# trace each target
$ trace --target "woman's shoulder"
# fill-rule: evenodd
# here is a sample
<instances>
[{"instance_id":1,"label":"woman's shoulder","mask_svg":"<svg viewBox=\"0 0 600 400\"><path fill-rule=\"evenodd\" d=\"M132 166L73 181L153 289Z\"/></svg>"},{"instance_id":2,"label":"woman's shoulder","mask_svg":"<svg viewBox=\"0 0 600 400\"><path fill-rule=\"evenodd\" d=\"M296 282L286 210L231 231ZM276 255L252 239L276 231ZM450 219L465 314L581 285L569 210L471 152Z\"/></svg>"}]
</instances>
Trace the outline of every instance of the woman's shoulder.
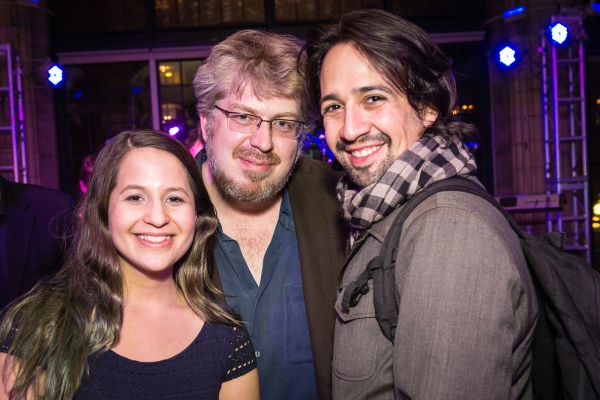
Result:
<instances>
[{"instance_id":1,"label":"woman's shoulder","mask_svg":"<svg viewBox=\"0 0 600 400\"><path fill-rule=\"evenodd\" d=\"M229 344L233 346L237 344L249 341L249 334L244 326L229 325L227 324L205 321L205 334L198 337L207 340L217 340L221 342L225 345Z\"/></svg>"}]
</instances>

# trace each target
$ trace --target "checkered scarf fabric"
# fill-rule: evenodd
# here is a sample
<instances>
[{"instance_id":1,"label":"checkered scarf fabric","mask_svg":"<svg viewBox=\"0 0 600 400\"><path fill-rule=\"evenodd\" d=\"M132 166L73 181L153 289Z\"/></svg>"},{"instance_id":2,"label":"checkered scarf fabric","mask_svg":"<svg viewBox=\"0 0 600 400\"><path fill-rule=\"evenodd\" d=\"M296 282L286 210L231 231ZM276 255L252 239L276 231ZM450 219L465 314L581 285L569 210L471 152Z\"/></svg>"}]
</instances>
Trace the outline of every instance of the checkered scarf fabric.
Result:
<instances>
[{"instance_id":1,"label":"checkered scarf fabric","mask_svg":"<svg viewBox=\"0 0 600 400\"><path fill-rule=\"evenodd\" d=\"M420 139L403 152L378 181L358 191L349 180L348 175L344 176L337 185L337 194L342 206L344 217L356 229L368 229L374 223L383 219L395 209L406 202L418 191L434 182L454 176L475 175L477 166L473 157L465 145L457 138L446 139L439 136L431 137L426 136Z\"/></svg>"}]
</instances>

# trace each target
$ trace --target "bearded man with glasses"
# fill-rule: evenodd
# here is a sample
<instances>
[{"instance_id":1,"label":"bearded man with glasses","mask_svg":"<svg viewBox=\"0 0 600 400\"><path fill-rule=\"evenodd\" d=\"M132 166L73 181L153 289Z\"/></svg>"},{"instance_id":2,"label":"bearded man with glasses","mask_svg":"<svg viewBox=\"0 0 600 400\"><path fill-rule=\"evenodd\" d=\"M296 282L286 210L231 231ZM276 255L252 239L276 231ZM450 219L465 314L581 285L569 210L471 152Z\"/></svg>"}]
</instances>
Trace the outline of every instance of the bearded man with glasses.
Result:
<instances>
[{"instance_id":1,"label":"bearded man with glasses","mask_svg":"<svg viewBox=\"0 0 600 400\"><path fill-rule=\"evenodd\" d=\"M242 316L256 350L262 399L330 399L332 346L335 320L336 279L346 253L348 229L338 211L335 186L341 175L326 163L300 157L304 135L309 131L305 107L306 95L301 74L306 60L298 57L300 50L295 38L257 31L240 31L215 46L196 74L194 85L204 150L197 155L197 162L220 221L215 246L216 267L213 271L213 282L225 292L227 303Z\"/></svg>"}]
</instances>

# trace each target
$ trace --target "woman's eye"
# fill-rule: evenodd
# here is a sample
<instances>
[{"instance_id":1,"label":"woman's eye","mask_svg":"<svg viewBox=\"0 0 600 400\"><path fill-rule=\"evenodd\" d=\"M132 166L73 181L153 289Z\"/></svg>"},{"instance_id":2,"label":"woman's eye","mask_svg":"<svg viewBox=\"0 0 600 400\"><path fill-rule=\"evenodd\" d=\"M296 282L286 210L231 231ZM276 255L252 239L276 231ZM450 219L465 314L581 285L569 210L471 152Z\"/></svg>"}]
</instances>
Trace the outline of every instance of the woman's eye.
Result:
<instances>
[{"instance_id":1,"label":"woman's eye","mask_svg":"<svg viewBox=\"0 0 600 400\"><path fill-rule=\"evenodd\" d=\"M185 201L181 198L176 196L172 196L167 199L167 202L175 204L183 203Z\"/></svg>"},{"instance_id":2,"label":"woman's eye","mask_svg":"<svg viewBox=\"0 0 600 400\"><path fill-rule=\"evenodd\" d=\"M126 200L129 201L134 202L138 202L142 200L142 197L138 195L130 195L132 196L128 196Z\"/></svg>"}]
</instances>

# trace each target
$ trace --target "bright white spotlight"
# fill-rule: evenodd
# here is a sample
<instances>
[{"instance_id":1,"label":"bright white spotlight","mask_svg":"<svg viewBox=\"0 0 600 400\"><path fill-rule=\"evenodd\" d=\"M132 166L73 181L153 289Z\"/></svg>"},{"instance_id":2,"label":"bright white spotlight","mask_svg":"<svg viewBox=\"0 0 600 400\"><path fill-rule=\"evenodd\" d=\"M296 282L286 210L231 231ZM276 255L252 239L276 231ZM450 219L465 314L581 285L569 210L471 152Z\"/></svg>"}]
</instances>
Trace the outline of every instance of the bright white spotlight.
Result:
<instances>
[{"instance_id":1,"label":"bright white spotlight","mask_svg":"<svg viewBox=\"0 0 600 400\"><path fill-rule=\"evenodd\" d=\"M567 28L563 23L558 22L549 26L549 36L552 43L559 46L565 44L568 38L569 33Z\"/></svg>"},{"instance_id":2,"label":"bright white spotlight","mask_svg":"<svg viewBox=\"0 0 600 400\"><path fill-rule=\"evenodd\" d=\"M63 80L64 78L64 73L62 69L57 65L53 65L52 67L48 69L48 81L49 81L55 86L59 85Z\"/></svg>"},{"instance_id":3,"label":"bright white spotlight","mask_svg":"<svg viewBox=\"0 0 600 400\"><path fill-rule=\"evenodd\" d=\"M499 61L507 67L509 67L516 62L516 51L509 46L505 46L504 48L500 50L499 55Z\"/></svg>"},{"instance_id":4,"label":"bright white spotlight","mask_svg":"<svg viewBox=\"0 0 600 400\"><path fill-rule=\"evenodd\" d=\"M178 132L179 134L180 128L176 126L169 129L169 135L173 136L177 134Z\"/></svg>"},{"instance_id":5,"label":"bright white spotlight","mask_svg":"<svg viewBox=\"0 0 600 400\"><path fill-rule=\"evenodd\" d=\"M522 57L521 52L518 47L509 41L504 41L496 45L494 52L495 56L494 57L496 64L500 70L508 70L513 69L518 66L520 62Z\"/></svg>"}]
</instances>

